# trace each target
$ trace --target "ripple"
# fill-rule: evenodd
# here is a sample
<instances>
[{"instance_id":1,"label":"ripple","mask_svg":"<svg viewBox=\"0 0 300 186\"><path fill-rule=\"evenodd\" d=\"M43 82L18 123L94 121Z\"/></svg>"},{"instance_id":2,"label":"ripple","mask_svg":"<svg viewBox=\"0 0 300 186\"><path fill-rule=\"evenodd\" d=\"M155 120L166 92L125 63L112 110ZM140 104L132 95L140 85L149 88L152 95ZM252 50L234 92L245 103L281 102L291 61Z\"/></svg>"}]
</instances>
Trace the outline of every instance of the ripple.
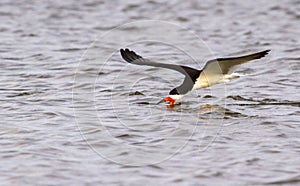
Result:
<instances>
[{"instance_id":1,"label":"ripple","mask_svg":"<svg viewBox=\"0 0 300 186\"><path fill-rule=\"evenodd\" d=\"M266 184L271 184L269 185L278 184L293 184L300 183L300 175L292 175L285 177L281 178L277 178L276 180L266 182Z\"/></svg>"},{"instance_id":2,"label":"ripple","mask_svg":"<svg viewBox=\"0 0 300 186\"><path fill-rule=\"evenodd\" d=\"M31 3L3 0L0 7L1 22L0 73L1 111L0 141L1 185L107 185L154 185L158 183L165 185L210 185L212 181L216 185L299 185L299 116L300 112L299 91L299 18L298 1L271 2L253 1L237 1L227 2L219 0L213 1L160 1L144 0L136 2L118 1L32 1ZM263 59L254 61L237 68L240 72L256 74L238 79L226 84L226 92L228 96L210 95L211 89L197 90L195 95L186 96L181 103L172 108L158 102L174 87L181 83L181 77L174 72L163 69L132 66L126 68L118 52L113 54L103 67L102 51L117 51L120 47L129 47L158 62L191 66L197 65L190 58L174 49L186 45L187 51L197 51L200 67L207 57L221 57L268 49L273 49L271 53ZM139 37L139 33L145 33L144 25L123 27L109 43L103 42L100 37L124 23L136 20L162 20L187 28L206 42L213 54L206 53L202 46L197 45L191 34L178 30L179 38L169 33L158 33L154 27L149 37L156 35L170 38L168 44ZM164 156L163 162L141 166L129 166L118 164L114 159L146 162L160 155ZM119 45L130 38L126 46ZM180 143L185 145L181 148L175 151ZM149 149L154 153L147 157ZM115 145L117 140L121 145ZM109 156L103 157L106 152Z\"/></svg>"}]
</instances>

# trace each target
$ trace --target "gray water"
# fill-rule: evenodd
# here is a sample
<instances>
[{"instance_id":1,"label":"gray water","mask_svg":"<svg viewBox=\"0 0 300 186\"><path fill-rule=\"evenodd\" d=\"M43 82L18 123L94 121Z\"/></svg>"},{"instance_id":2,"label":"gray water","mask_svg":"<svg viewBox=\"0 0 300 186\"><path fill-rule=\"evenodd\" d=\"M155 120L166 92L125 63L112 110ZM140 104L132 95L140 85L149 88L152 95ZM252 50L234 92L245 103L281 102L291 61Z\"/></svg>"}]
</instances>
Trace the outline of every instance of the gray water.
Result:
<instances>
[{"instance_id":1,"label":"gray water","mask_svg":"<svg viewBox=\"0 0 300 186\"><path fill-rule=\"evenodd\" d=\"M1 0L0 5L0 90L1 94L0 157L0 185L274 185L300 185L300 142L299 138L300 100L299 87L300 53L300 1L295 0L271 1L134 1L127 2L111 1L10 1ZM172 109L161 103L157 104L173 88L181 83L182 76L172 71L126 64L120 57L118 49L130 47L141 55L161 62L179 64L200 68L211 58L240 55L267 49L272 51L264 58L244 65L236 69L243 74L249 74L226 84L193 92Z\"/></svg>"}]
</instances>

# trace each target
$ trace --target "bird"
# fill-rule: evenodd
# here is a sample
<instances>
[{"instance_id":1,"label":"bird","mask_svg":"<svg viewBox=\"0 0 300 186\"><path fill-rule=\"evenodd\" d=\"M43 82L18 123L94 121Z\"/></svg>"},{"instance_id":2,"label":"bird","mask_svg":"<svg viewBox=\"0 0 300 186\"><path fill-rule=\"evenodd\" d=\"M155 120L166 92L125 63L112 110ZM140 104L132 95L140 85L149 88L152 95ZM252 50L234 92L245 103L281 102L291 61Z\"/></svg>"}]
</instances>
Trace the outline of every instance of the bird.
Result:
<instances>
[{"instance_id":1,"label":"bird","mask_svg":"<svg viewBox=\"0 0 300 186\"><path fill-rule=\"evenodd\" d=\"M121 57L127 62L131 64L148 66L164 68L176 71L184 75L184 79L181 85L175 88L170 91L168 96L162 100L171 107L174 107L176 101L181 99L190 92L194 90L203 88L207 88L214 85L222 83L226 83L233 79L241 77L242 76L236 73L231 73L236 66L243 64L250 61L259 59L267 55L271 50L266 50L259 52L237 57L218 58L207 61L203 68L200 70L186 66L181 65L161 63L152 61L149 59L144 58L133 51L127 48L120 50Z\"/></svg>"}]
</instances>

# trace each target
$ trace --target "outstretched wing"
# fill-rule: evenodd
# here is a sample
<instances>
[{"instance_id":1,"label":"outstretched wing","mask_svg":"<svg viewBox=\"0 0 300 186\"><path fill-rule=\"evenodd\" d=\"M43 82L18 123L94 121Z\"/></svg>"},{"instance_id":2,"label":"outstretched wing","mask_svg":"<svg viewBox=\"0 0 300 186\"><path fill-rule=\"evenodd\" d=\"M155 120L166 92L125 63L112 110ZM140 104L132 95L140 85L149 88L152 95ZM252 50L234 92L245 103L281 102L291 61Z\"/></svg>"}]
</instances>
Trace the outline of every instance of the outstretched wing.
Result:
<instances>
[{"instance_id":1,"label":"outstretched wing","mask_svg":"<svg viewBox=\"0 0 300 186\"><path fill-rule=\"evenodd\" d=\"M223 58L219 58L208 61L202 70L202 72L199 78L199 82L204 82L204 87L206 86L210 86L219 82L223 79L225 74L227 74L231 72L235 66L248 62L252 60L259 59L267 55L270 50L266 50L264 51L248 55L237 57Z\"/></svg>"},{"instance_id":2,"label":"outstretched wing","mask_svg":"<svg viewBox=\"0 0 300 186\"><path fill-rule=\"evenodd\" d=\"M185 76L190 74L191 73L200 71L186 66L182 66L178 65L161 63L154 62L148 59L146 59L137 54L133 51L130 51L130 50L126 48L125 50L121 49L120 50L121 55L125 61L126 61L129 63L139 65L144 65L148 66L159 67L174 70L179 72L185 75Z\"/></svg>"},{"instance_id":3,"label":"outstretched wing","mask_svg":"<svg viewBox=\"0 0 300 186\"><path fill-rule=\"evenodd\" d=\"M268 54L270 50L266 50L264 51L248 55L237 57L223 58L219 58L208 61L202 70L206 73L204 74L228 74L235 66L248 62L252 60L259 59L263 57Z\"/></svg>"},{"instance_id":4,"label":"outstretched wing","mask_svg":"<svg viewBox=\"0 0 300 186\"><path fill-rule=\"evenodd\" d=\"M128 50L127 47L124 51L124 49L120 49L120 52L123 59L129 63L139 65L144 65L148 66L159 67L174 70L181 73L186 76L185 77L184 81L178 88L177 86L178 92L179 94L183 94L191 90L196 80L199 76L201 71L190 67L177 65L171 64L160 63L154 62L148 59L146 59L137 54L133 51ZM185 88L181 90L181 87Z\"/></svg>"}]
</instances>

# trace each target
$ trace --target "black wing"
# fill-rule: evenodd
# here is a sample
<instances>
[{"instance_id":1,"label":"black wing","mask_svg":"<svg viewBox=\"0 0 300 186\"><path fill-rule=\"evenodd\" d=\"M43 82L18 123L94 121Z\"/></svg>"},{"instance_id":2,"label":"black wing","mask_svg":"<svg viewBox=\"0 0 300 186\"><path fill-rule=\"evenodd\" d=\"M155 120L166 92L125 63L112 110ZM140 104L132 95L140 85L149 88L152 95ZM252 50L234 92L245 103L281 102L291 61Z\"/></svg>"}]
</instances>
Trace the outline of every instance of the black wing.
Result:
<instances>
[{"instance_id":1,"label":"black wing","mask_svg":"<svg viewBox=\"0 0 300 186\"><path fill-rule=\"evenodd\" d=\"M208 61L202 70L209 76L210 75L214 76L220 74L228 74L235 66L248 62L252 60L259 59L263 57L269 53L270 51L271 50L266 50L264 51L248 55L237 57L223 58L219 58L212 60Z\"/></svg>"},{"instance_id":2,"label":"black wing","mask_svg":"<svg viewBox=\"0 0 300 186\"><path fill-rule=\"evenodd\" d=\"M148 59L145 59L139 55L132 51L126 48L125 50L120 48L120 52L123 59L129 63L139 65L144 65L148 66L159 67L173 70L177 71L181 73L186 76L185 77L184 82L178 87L176 88L179 94L184 94L186 93L193 88L193 86L196 80L199 76L201 72L201 71L190 67L177 65L171 64L160 63L154 62Z\"/></svg>"}]
</instances>

